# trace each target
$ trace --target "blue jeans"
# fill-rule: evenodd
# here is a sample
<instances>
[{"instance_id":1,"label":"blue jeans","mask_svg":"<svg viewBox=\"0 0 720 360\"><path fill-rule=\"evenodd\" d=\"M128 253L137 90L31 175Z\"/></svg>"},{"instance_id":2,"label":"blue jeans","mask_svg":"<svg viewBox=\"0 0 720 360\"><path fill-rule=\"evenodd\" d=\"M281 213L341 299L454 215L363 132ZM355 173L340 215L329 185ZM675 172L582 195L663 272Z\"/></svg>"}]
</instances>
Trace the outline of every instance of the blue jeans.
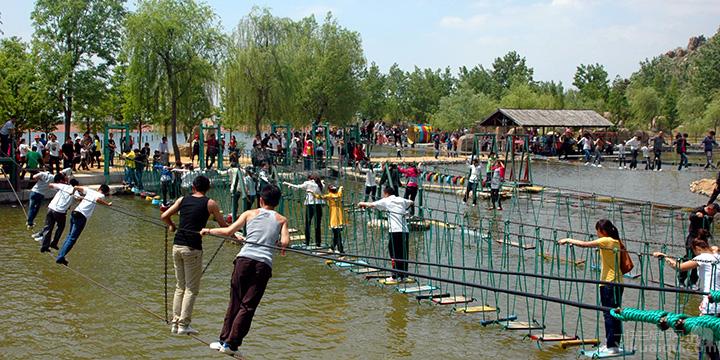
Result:
<instances>
[{"instance_id":1,"label":"blue jeans","mask_svg":"<svg viewBox=\"0 0 720 360\"><path fill-rule=\"evenodd\" d=\"M589 162L591 157L591 153L589 149L585 149L583 150L585 162Z\"/></svg>"},{"instance_id":2,"label":"blue jeans","mask_svg":"<svg viewBox=\"0 0 720 360\"><path fill-rule=\"evenodd\" d=\"M685 153L680 153L680 162L678 168L678 170L681 170L683 166L687 168L688 166L688 159Z\"/></svg>"},{"instance_id":3,"label":"blue jeans","mask_svg":"<svg viewBox=\"0 0 720 360\"><path fill-rule=\"evenodd\" d=\"M137 188L142 190L144 189L143 182L143 174L144 170L139 169L135 169L135 183Z\"/></svg>"},{"instance_id":4,"label":"blue jeans","mask_svg":"<svg viewBox=\"0 0 720 360\"><path fill-rule=\"evenodd\" d=\"M34 191L30 193L29 199L28 212L27 225L34 226L34 221L38 213L42 203L44 199L44 195Z\"/></svg>"},{"instance_id":5,"label":"blue jeans","mask_svg":"<svg viewBox=\"0 0 720 360\"><path fill-rule=\"evenodd\" d=\"M125 167L125 174L124 178L125 183L129 185L135 183L135 169Z\"/></svg>"},{"instance_id":6,"label":"blue jeans","mask_svg":"<svg viewBox=\"0 0 720 360\"><path fill-rule=\"evenodd\" d=\"M615 318L608 312L603 312L606 336L606 344L608 348L613 347L618 347L623 333L621 321ZM617 308L621 306L622 296L623 290L622 286L612 285L604 285L599 287L600 295L601 305L606 307Z\"/></svg>"},{"instance_id":7,"label":"blue jeans","mask_svg":"<svg viewBox=\"0 0 720 360\"><path fill-rule=\"evenodd\" d=\"M68 235L65 240L61 249L57 256L56 261L62 261L72 248L86 225L87 220L84 215L74 210L71 215L70 228Z\"/></svg>"}]
</instances>

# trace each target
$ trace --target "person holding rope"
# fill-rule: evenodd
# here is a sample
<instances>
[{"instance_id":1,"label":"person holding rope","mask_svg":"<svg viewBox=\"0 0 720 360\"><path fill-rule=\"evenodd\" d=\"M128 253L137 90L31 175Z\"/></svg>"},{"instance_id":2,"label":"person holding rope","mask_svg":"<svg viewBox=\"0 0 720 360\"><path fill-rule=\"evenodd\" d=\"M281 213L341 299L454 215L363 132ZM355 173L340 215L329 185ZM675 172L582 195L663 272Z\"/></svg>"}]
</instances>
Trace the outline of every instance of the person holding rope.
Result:
<instances>
[{"instance_id":1,"label":"person holding rope","mask_svg":"<svg viewBox=\"0 0 720 360\"><path fill-rule=\"evenodd\" d=\"M612 285L599 284L601 306L612 308L621 308L623 289L622 285L623 275L621 268L621 252L626 250L620 238L618 230L610 220L602 219L595 224L596 232L599 238L593 241L585 241L566 238L558 241L560 245L566 244L590 248L598 248L600 253L601 269L600 281L616 283ZM608 310L603 313L606 337L606 345L599 348L598 353L618 354L623 353L619 346L623 331L621 321L613 317Z\"/></svg>"},{"instance_id":2,"label":"person holding rope","mask_svg":"<svg viewBox=\"0 0 720 360\"><path fill-rule=\"evenodd\" d=\"M322 243L321 233L322 215L322 207L325 201L320 198L316 198L315 195L320 196L322 195L324 185L320 176L316 174L309 174L308 180L299 185L297 185L287 182L283 183L291 188L304 190L306 193L304 204L306 208L305 225L305 245L309 246L311 238L310 233L310 229L313 218L315 218L315 246L320 247Z\"/></svg>"},{"instance_id":3,"label":"person holding rope","mask_svg":"<svg viewBox=\"0 0 720 360\"><path fill-rule=\"evenodd\" d=\"M49 172L41 172L33 175L33 178L36 182L31 191L29 197L27 220L27 229L29 230L33 228L35 224L34 221L45 198L50 195L50 183L66 183L66 171L69 169L64 169L60 174L53 175ZM33 234L33 238L40 237L42 232L37 232L39 233Z\"/></svg>"},{"instance_id":4,"label":"person holding rope","mask_svg":"<svg viewBox=\"0 0 720 360\"><path fill-rule=\"evenodd\" d=\"M466 205L471 192L473 195L473 206L477 206L477 186L480 181L482 166L478 158L473 158L471 164L469 161L468 165L470 169L470 175L468 179L466 191L462 202Z\"/></svg>"},{"instance_id":5,"label":"person holding rope","mask_svg":"<svg viewBox=\"0 0 720 360\"><path fill-rule=\"evenodd\" d=\"M88 188L78 187L73 188L81 195L81 202L71 214L70 229L61 249L60 250L56 259L56 263L68 266L66 257L75 244L92 214L97 204L101 204L109 207L113 203L103 200L110 195L109 185L103 184L99 186L99 192Z\"/></svg>"},{"instance_id":6,"label":"person holding rope","mask_svg":"<svg viewBox=\"0 0 720 360\"><path fill-rule=\"evenodd\" d=\"M358 203L358 207L363 208L374 208L378 210L386 212L389 224L389 230L390 240L388 246L389 250L389 254L392 260L392 268L404 272L393 272L391 277L385 279L389 282L396 282L404 280L407 276L408 265L406 261L408 258L408 251L409 231L405 216L409 207L415 203L411 200L402 198L397 196L394 189L390 186L386 186L383 191L383 198L373 202L362 202Z\"/></svg>"},{"instance_id":7,"label":"person holding rope","mask_svg":"<svg viewBox=\"0 0 720 360\"><path fill-rule=\"evenodd\" d=\"M174 268L177 282L173 302L173 318L171 322L171 333L181 335L190 335L199 333L190 326L193 307L200 288L200 279L202 275L202 256L203 252L201 231L207 224L208 220L211 214L221 227L226 227L227 225L216 202L205 195L210 188L210 180L205 176L199 175L192 181L192 194L178 199L161 216L161 220L168 225L168 230L175 233L172 250ZM172 221L172 216L179 213L179 226Z\"/></svg>"},{"instance_id":8,"label":"person holding rope","mask_svg":"<svg viewBox=\"0 0 720 360\"><path fill-rule=\"evenodd\" d=\"M68 186L66 178L62 177L61 181L48 185L57 191L53 198L48 206L48 210L46 215L45 224L43 228L35 239L41 242L40 252L50 252L50 248L58 250L58 244L64 230L66 223L66 213L73 201L76 190L75 187L79 185L77 179L71 179ZM53 229L57 226L54 237L53 235Z\"/></svg>"},{"instance_id":9,"label":"person holding rope","mask_svg":"<svg viewBox=\"0 0 720 360\"><path fill-rule=\"evenodd\" d=\"M243 212L238 219L230 226L213 229L204 228L200 231L201 235L231 236L245 227L247 235L244 239L240 236L239 240L244 240L244 244L234 261L234 268L231 280L230 299L224 319L218 342L211 343L209 348L231 355L236 353L250 329L255 312L264 294L268 282L272 275L273 257L273 250L278 244L283 251L290 244L290 237L287 219L274 210L279 203L282 195L278 187L274 185L269 185L260 192L260 208Z\"/></svg>"},{"instance_id":10,"label":"person holding rope","mask_svg":"<svg viewBox=\"0 0 720 360\"><path fill-rule=\"evenodd\" d=\"M714 217L720 210L720 205L714 203L694 209L688 218L689 222L688 233L685 246L686 250L686 255L682 258L687 261L691 259L694 255L692 244L694 240L698 237L699 232L702 228L707 231L709 237L713 237L710 232L711 230ZM678 279L680 285L689 288L695 287L699 279L696 267L686 271L682 270L679 274Z\"/></svg>"},{"instance_id":11,"label":"person holding rope","mask_svg":"<svg viewBox=\"0 0 720 360\"><path fill-rule=\"evenodd\" d=\"M699 272L700 285L699 290L705 293L720 290L720 255L716 253L708 243L708 239L710 235L708 231L704 229L699 229L696 236L690 244L694 257L689 260L683 261L680 259L674 259L661 252L654 252L653 256L665 260L668 265L678 271L687 272L691 270L695 270ZM710 338L700 338L699 349L699 358L702 359L704 352L711 359L715 360L720 359L720 353L716 344L710 335ZM718 316L720 313L720 308L717 303L709 303L709 296L704 296L699 307L701 316Z\"/></svg>"}]
</instances>

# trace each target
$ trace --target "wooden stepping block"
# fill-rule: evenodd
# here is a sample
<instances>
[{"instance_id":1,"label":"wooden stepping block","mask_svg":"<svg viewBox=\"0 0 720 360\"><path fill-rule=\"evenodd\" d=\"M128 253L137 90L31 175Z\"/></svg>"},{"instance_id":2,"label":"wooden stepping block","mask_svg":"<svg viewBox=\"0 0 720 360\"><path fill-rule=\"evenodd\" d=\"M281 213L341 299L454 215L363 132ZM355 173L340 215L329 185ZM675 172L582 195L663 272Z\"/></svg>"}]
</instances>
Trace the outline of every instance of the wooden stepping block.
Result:
<instances>
[{"instance_id":1,"label":"wooden stepping block","mask_svg":"<svg viewBox=\"0 0 720 360\"><path fill-rule=\"evenodd\" d=\"M486 306L471 306L465 307L455 308L455 312L460 313L478 313L493 312L497 312L497 308L484 305Z\"/></svg>"},{"instance_id":2,"label":"wooden stepping block","mask_svg":"<svg viewBox=\"0 0 720 360\"><path fill-rule=\"evenodd\" d=\"M290 234L292 234L298 232L298 230L294 228L291 228L288 230Z\"/></svg>"},{"instance_id":3,"label":"wooden stepping block","mask_svg":"<svg viewBox=\"0 0 720 360\"><path fill-rule=\"evenodd\" d=\"M381 270L375 268L369 267L357 267L353 269L350 270L353 272L360 274L366 274L380 272Z\"/></svg>"},{"instance_id":4,"label":"wooden stepping block","mask_svg":"<svg viewBox=\"0 0 720 360\"><path fill-rule=\"evenodd\" d=\"M304 240L305 238L306 237L302 234L297 234L299 235L291 235L290 237L290 241L295 241Z\"/></svg>"},{"instance_id":5,"label":"wooden stepping block","mask_svg":"<svg viewBox=\"0 0 720 360\"><path fill-rule=\"evenodd\" d=\"M368 263L362 260L358 260L354 262L360 265L354 265L356 264L346 262L338 261L335 262L335 265L340 268L349 268L357 266L361 266L368 265Z\"/></svg>"},{"instance_id":6,"label":"wooden stepping block","mask_svg":"<svg viewBox=\"0 0 720 360\"><path fill-rule=\"evenodd\" d=\"M536 246L534 244L530 244L524 243L522 245L518 242L512 241L506 241L498 239L497 238L496 242L502 244L506 244L510 246L521 248L524 250L530 250L535 249Z\"/></svg>"},{"instance_id":7,"label":"wooden stepping block","mask_svg":"<svg viewBox=\"0 0 720 360\"><path fill-rule=\"evenodd\" d=\"M635 350L622 350L618 353L614 353L602 352L598 350L580 350L579 355L593 359L610 358L623 357L630 356L635 354Z\"/></svg>"},{"instance_id":8,"label":"wooden stepping block","mask_svg":"<svg viewBox=\"0 0 720 360\"><path fill-rule=\"evenodd\" d=\"M541 325L536 323L530 324L529 322L519 321L509 321L504 324L504 328L507 330L541 330L545 328Z\"/></svg>"},{"instance_id":9,"label":"wooden stepping block","mask_svg":"<svg viewBox=\"0 0 720 360\"><path fill-rule=\"evenodd\" d=\"M437 287L430 285L422 285L418 286L401 288L396 289L401 293L410 294L414 293L425 292L433 291L438 289Z\"/></svg>"},{"instance_id":10,"label":"wooden stepping block","mask_svg":"<svg viewBox=\"0 0 720 360\"><path fill-rule=\"evenodd\" d=\"M447 297L439 298L432 299L433 302L439 305L448 305L462 303L468 303L473 301L475 299L464 297L466 296L451 296Z\"/></svg>"},{"instance_id":11,"label":"wooden stepping block","mask_svg":"<svg viewBox=\"0 0 720 360\"><path fill-rule=\"evenodd\" d=\"M543 333L545 334L531 335L530 338L531 340L545 342L557 342L564 341L577 340L579 337L570 335L563 334L559 334Z\"/></svg>"},{"instance_id":12,"label":"wooden stepping block","mask_svg":"<svg viewBox=\"0 0 720 360\"><path fill-rule=\"evenodd\" d=\"M568 347L586 345L591 345L596 346L600 344L600 340L598 339L575 339L577 340L561 341L559 346L563 349L567 349Z\"/></svg>"},{"instance_id":13,"label":"wooden stepping block","mask_svg":"<svg viewBox=\"0 0 720 360\"><path fill-rule=\"evenodd\" d=\"M386 278L391 276L391 274L386 272L378 272L380 273L376 273L363 276L366 280L377 279L381 279Z\"/></svg>"},{"instance_id":14,"label":"wooden stepping block","mask_svg":"<svg viewBox=\"0 0 720 360\"><path fill-rule=\"evenodd\" d=\"M384 279L380 279L378 282L383 285L395 285L404 284L415 283L415 280L411 278L406 278L399 281L394 279L392 280Z\"/></svg>"}]
</instances>

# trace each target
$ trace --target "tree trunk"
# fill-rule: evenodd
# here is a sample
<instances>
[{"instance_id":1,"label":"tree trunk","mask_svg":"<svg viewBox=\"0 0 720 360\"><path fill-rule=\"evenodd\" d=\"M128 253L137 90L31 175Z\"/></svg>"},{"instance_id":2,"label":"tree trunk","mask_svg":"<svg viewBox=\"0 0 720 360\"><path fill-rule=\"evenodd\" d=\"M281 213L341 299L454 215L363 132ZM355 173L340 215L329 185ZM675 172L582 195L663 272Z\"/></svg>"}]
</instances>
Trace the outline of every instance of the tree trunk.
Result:
<instances>
[{"instance_id":1,"label":"tree trunk","mask_svg":"<svg viewBox=\"0 0 720 360\"><path fill-rule=\"evenodd\" d=\"M142 142L142 130L143 126L142 119L139 119L138 124L139 124L138 129L139 134L138 141L138 147L141 148L143 147Z\"/></svg>"},{"instance_id":2,"label":"tree trunk","mask_svg":"<svg viewBox=\"0 0 720 360\"><path fill-rule=\"evenodd\" d=\"M66 102L64 112L64 140L70 138L71 126L72 108L72 104L73 100L72 96L67 96L66 98Z\"/></svg>"},{"instance_id":3,"label":"tree trunk","mask_svg":"<svg viewBox=\"0 0 720 360\"><path fill-rule=\"evenodd\" d=\"M255 128L255 133L256 135L260 135L261 133L260 129L261 117L259 114L256 114L254 122Z\"/></svg>"},{"instance_id":4,"label":"tree trunk","mask_svg":"<svg viewBox=\"0 0 720 360\"><path fill-rule=\"evenodd\" d=\"M177 106L178 90L176 86L176 80L172 64L166 60L165 63L168 76L168 81L170 89L171 95L171 120L170 118L171 126L171 140L173 148L173 152L176 162L181 162L181 157L179 147L177 143Z\"/></svg>"}]
</instances>

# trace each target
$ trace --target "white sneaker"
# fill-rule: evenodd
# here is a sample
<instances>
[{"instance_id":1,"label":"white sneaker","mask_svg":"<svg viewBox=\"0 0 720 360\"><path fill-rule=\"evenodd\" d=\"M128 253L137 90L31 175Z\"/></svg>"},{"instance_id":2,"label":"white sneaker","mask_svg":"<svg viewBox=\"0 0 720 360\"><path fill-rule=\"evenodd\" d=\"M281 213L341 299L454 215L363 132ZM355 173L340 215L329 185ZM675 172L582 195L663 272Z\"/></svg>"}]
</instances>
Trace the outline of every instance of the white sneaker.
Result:
<instances>
[{"instance_id":1,"label":"white sneaker","mask_svg":"<svg viewBox=\"0 0 720 360\"><path fill-rule=\"evenodd\" d=\"M658 169L659 172L663 171L661 170L663 169Z\"/></svg>"},{"instance_id":2,"label":"white sneaker","mask_svg":"<svg viewBox=\"0 0 720 360\"><path fill-rule=\"evenodd\" d=\"M384 279L384 282L397 282L398 280L392 277L388 277Z\"/></svg>"},{"instance_id":3,"label":"white sneaker","mask_svg":"<svg viewBox=\"0 0 720 360\"><path fill-rule=\"evenodd\" d=\"M37 237L35 237L34 240L38 242L42 241L43 239L43 237L41 236Z\"/></svg>"},{"instance_id":4,"label":"white sneaker","mask_svg":"<svg viewBox=\"0 0 720 360\"><path fill-rule=\"evenodd\" d=\"M178 332L178 325L176 324L172 324L171 327L171 334L177 334Z\"/></svg>"},{"instance_id":5,"label":"white sneaker","mask_svg":"<svg viewBox=\"0 0 720 360\"><path fill-rule=\"evenodd\" d=\"M218 341L219 342L212 342L209 346L210 348L214 350L218 350L218 351L222 348L224 344L223 343Z\"/></svg>"},{"instance_id":6,"label":"white sneaker","mask_svg":"<svg viewBox=\"0 0 720 360\"><path fill-rule=\"evenodd\" d=\"M621 170L624 168L621 166L617 168L620 170Z\"/></svg>"},{"instance_id":7,"label":"white sneaker","mask_svg":"<svg viewBox=\"0 0 720 360\"><path fill-rule=\"evenodd\" d=\"M27 225L27 230L32 230L34 227L34 225Z\"/></svg>"},{"instance_id":8,"label":"white sneaker","mask_svg":"<svg viewBox=\"0 0 720 360\"><path fill-rule=\"evenodd\" d=\"M200 333L189 325L186 326L179 326L177 332L178 335L196 335Z\"/></svg>"},{"instance_id":9,"label":"white sneaker","mask_svg":"<svg viewBox=\"0 0 720 360\"><path fill-rule=\"evenodd\" d=\"M227 354L229 355L233 355L237 353L237 351L235 350L230 349L230 347L226 344L222 344L222 347L219 349L217 350L221 353Z\"/></svg>"},{"instance_id":10,"label":"white sneaker","mask_svg":"<svg viewBox=\"0 0 720 360\"><path fill-rule=\"evenodd\" d=\"M601 168L604 167L600 164L598 164L597 167Z\"/></svg>"},{"instance_id":11,"label":"white sneaker","mask_svg":"<svg viewBox=\"0 0 720 360\"><path fill-rule=\"evenodd\" d=\"M597 165L596 164L592 164L592 167L597 167Z\"/></svg>"},{"instance_id":12,"label":"white sneaker","mask_svg":"<svg viewBox=\"0 0 720 360\"><path fill-rule=\"evenodd\" d=\"M587 166L591 163L587 162L583 165Z\"/></svg>"},{"instance_id":13,"label":"white sneaker","mask_svg":"<svg viewBox=\"0 0 720 360\"><path fill-rule=\"evenodd\" d=\"M621 351L619 347L607 347L606 345L602 345L604 346L599 347L597 351L599 353L605 353L611 355L620 354Z\"/></svg>"}]
</instances>

